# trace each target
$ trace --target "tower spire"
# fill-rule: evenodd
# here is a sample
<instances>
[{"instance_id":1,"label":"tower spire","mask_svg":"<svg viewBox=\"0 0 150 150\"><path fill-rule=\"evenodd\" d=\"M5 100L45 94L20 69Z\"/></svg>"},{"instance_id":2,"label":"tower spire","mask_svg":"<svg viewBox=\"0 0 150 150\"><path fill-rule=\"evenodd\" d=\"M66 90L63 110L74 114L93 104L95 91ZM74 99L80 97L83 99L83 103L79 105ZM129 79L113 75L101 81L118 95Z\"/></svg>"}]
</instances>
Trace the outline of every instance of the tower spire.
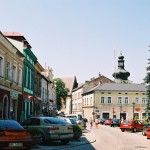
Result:
<instances>
[{"instance_id":1,"label":"tower spire","mask_svg":"<svg viewBox=\"0 0 150 150\"><path fill-rule=\"evenodd\" d=\"M118 82L123 83L121 82L126 83L128 82L128 78L130 75L130 73L129 72L125 70L124 65L124 55L123 57L122 52L121 50L120 55L118 58L118 69L114 71L116 72L113 73L113 77L115 78L116 82Z\"/></svg>"}]
</instances>

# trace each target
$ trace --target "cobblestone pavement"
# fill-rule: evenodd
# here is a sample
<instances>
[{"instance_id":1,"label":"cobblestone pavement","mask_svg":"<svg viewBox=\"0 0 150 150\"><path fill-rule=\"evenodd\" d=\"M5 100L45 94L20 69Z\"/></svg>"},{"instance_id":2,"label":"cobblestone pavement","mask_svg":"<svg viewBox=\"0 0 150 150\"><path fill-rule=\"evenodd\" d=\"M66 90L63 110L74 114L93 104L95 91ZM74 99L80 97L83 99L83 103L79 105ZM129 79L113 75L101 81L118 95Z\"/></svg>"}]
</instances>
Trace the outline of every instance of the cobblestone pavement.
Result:
<instances>
[{"instance_id":1,"label":"cobblestone pavement","mask_svg":"<svg viewBox=\"0 0 150 150\"><path fill-rule=\"evenodd\" d=\"M66 150L64 149L69 150L150 150L150 140L147 139L145 135L144 137L141 132L131 133L133 132L121 132L120 128L118 127L113 127L102 125L101 124L97 130L94 126L91 130L88 125L87 130L85 130L80 140L74 141L74 140L69 143L70 144L64 145L63 145L59 142L54 142L50 144L41 146L39 145L33 148L32 150Z\"/></svg>"}]
</instances>

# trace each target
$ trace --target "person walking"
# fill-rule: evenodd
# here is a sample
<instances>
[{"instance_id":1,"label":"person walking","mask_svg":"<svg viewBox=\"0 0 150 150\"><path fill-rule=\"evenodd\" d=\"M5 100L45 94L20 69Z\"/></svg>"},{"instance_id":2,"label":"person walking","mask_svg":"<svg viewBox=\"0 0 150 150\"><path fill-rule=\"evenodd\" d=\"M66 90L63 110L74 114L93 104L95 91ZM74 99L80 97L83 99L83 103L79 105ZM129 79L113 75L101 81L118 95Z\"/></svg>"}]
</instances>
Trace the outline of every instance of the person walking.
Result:
<instances>
[{"instance_id":1,"label":"person walking","mask_svg":"<svg viewBox=\"0 0 150 150\"><path fill-rule=\"evenodd\" d=\"M90 129L92 129L93 123L92 118L90 121Z\"/></svg>"},{"instance_id":2,"label":"person walking","mask_svg":"<svg viewBox=\"0 0 150 150\"><path fill-rule=\"evenodd\" d=\"M95 121L95 127L98 128L98 118L96 118Z\"/></svg>"}]
</instances>

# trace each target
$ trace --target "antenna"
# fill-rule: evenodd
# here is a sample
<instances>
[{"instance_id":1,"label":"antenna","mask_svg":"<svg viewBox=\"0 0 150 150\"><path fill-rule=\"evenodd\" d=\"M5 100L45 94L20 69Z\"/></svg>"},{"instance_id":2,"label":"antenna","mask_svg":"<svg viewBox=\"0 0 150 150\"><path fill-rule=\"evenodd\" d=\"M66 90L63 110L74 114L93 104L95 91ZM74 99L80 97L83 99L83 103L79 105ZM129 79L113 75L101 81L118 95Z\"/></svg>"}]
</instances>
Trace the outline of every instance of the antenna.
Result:
<instances>
[{"instance_id":1,"label":"antenna","mask_svg":"<svg viewBox=\"0 0 150 150\"><path fill-rule=\"evenodd\" d=\"M114 55L115 67L115 73L116 71L116 51L114 49ZM115 74L115 80L116 78L116 72Z\"/></svg>"}]
</instances>

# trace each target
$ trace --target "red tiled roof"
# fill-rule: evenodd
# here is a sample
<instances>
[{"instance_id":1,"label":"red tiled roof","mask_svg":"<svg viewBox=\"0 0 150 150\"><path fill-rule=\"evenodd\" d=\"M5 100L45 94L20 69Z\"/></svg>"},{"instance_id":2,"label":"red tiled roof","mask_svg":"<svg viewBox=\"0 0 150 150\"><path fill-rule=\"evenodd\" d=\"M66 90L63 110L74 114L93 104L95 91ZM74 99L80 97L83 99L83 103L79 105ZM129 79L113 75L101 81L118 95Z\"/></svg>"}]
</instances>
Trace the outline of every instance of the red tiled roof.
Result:
<instances>
[{"instance_id":1,"label":"red tiled roof","mask_svg":"<svg viewBox=\"0 0 150 150\"><path fill-rule=\"evenodd\" d=\"M22 35L18 32L2 32L4 36L24 36Z\"/></svg>"},{"instance_id":2,"label":"red tiled roof","mask_svg":"<svg viewBox=\"0 0 150 150\"><path fill-rule=\"evenodd\" d=\"M2 34L6 37L19 41L23 42L21 41L24 41L27 45L28 43L28 47L31 48L32 48L28 41L27 41L25 37L18 32L2 32Z\"/></svg>"}]
</instances>

